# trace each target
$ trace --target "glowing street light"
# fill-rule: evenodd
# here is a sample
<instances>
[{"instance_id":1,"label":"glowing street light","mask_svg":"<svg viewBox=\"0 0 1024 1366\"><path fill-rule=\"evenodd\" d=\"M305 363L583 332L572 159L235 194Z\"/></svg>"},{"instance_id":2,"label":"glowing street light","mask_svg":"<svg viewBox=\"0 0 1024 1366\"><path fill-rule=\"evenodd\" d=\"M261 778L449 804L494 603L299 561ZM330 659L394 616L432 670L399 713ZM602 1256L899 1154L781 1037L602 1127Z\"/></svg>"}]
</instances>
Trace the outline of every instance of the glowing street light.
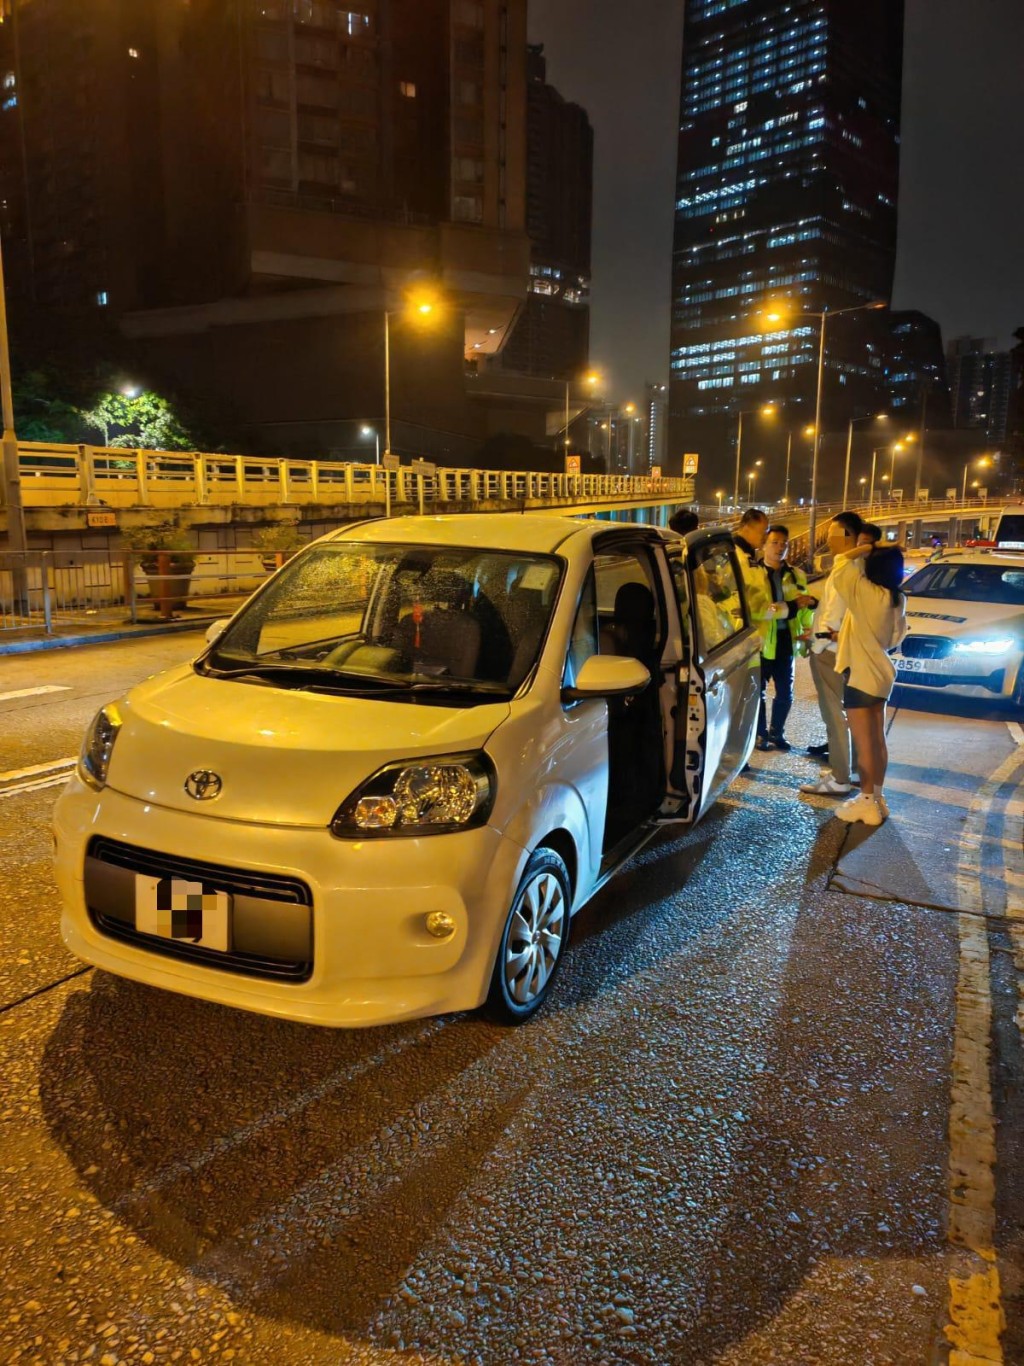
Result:
<instances>
[{"instance_id":1,"label":"glowing street light","mask_svg":"<svg viewBox=\"0 0 1024 1366\"><path fill-rule=\"evenodd\" d=\"M738 416L738 424L734 492L734 505L739 503L741 457L743 432L743 420L744 416L758 415L769 418L775 416L777 409L775 403L769 403L762 404L759 408L741 411Z\"/></svg>"},{"instance_id":2,"label":"glowing street light","mask_svg":"<svg viewBox=\"0 0 1024 1366\"><path fill-rule=\"evenodd\" d=\"M376 465L380 465L380 443L379 432L375 428L368 425L363 425L360 429L360 434L364 439L375 438Z\"/></svg>"},{"instance_id":3,"label":"glowing street light","mask_svg":"<svg viewBox=\"0 0 1024 1366\"><path fill-rule=\"evenodd\" d=\"M843 492L843 501L844 507L847 500L854 429L855 424L861 422L885 422L889 420L886 412L859 418L851 418L848 424L848 436L847 440Z\"/></svg>"},{"instance_id":4,"label":"glowing street light","mask_svg":"<svg viewBox=\"0 0 1024 1366\"><path fill-rule=\"evenodd\" d=\"M440 317L442 312L440 296L436 291L421 287L406 296L403 307L396 309L384 308L385 376L385 456L391 456L391 388L390 321L392 317L401 315L416 323L433 325ZM390 494L390 474L388 474L388 491Z\"/></svg>"},{"instance_id":5,"label":"glowing street light","mask_svg":"<svg viewBox=\"0 0 1024 1366\"><path fill-rule=\"evenodd\" d=\"M570 382L568 378L565 383L565 408L564 445L567 452L570 446ZM583 377L582 382L592 389L602 380L600 374L596 372L591 372ZM581 416L587 409L589 405L585 405L577 417Z\"/></svg>"},{"instance_id":6,"label":"glowing street light","mask_svg":"<svg viewBox=\"0 0 1024 1366\"><path fill-rule=\"evenodd\" d=\"M966 494L968 474L971 467L972 461L968 461L964 467L963 477L962 496L961 501L966 502ZM985 455L980 457L974 462L977 468L985 468L990 467L993 463L991 457ZM972 487L978 487L981 482L976 480L972 483Z\"/></svg>"},{"instance_id":7,"label":"glowing street light","mask_svg":"<svg viewBox=\"0 0 1024 1366\"><path fill-rule=\"evenodd\" d=\"M808 535L808 551L812 561L815 552L817 511L817 477L821 437L822 407L826 341L826 323L829 318L861 311L870 311L887 308L885 300L877 300L869 303L831 310L826 308L820 311L801 309L785 313L780 306L770 305L768 311L762 313L765 321L776 325L786 322L789 317L810 317L818 319L820 326L816 395L814 444L812 460L811 490Z\"/></svg>"},{"instance_id":8,"label":"glowing street light","mask_svg":"<svg viewBox=\"0 0 1024 1366\"><path fill-rule=\"evenodd\" d=\"M719 517L721 517L722 509L722 502L724 495L724 490L718 490L715 495L718 501L718 507Z\"/></svg>"}]
</instances>

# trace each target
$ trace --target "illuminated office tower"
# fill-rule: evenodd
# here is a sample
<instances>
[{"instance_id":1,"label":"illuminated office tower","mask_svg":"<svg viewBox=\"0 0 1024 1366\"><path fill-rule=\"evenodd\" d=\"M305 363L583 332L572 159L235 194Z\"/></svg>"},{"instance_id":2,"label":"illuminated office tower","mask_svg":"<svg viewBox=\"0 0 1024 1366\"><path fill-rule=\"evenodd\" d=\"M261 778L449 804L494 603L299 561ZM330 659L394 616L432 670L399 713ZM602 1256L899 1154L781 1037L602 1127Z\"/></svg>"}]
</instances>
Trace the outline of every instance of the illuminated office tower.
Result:
<instances>
[{"instance_id":1,"label":"illuminated office tower","mask_svg":"<svg viewBox=\"0 0 1024 1366\"><path fill-rule=\"evenodd\" d=\"M724 460L736 413L767 401L807 407L813 398L820 335L816 318L798 316L772 331L758 314L768 300L787 300L791 311L847 308L891 295L896 243L903 18L903 0L686 0L673 267L669 464L675 470L685 449L701 450ZM873 402L884 383L887 343L885 315L865 313L835 320L830 330L827 418L838 422Z\"/></svg>"}]
</instances>

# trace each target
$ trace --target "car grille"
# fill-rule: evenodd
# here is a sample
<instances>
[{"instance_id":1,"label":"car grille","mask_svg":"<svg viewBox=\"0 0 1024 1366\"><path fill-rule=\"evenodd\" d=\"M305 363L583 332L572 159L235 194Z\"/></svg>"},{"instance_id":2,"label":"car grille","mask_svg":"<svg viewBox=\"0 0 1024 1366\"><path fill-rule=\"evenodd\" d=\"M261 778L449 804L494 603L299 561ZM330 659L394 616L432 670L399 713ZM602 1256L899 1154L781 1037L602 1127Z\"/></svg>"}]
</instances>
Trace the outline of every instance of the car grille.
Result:
<instances>
[{"instance_id":1,"label":"car grille","mask_svg":"<svg viewBox=\"0 0 1024 1366\"><path fill-rule=\"evenodd\" d=\"M952 654L953 646L953 641L949 638L926 635L909 634L903 641L900 647L900 652L904 657L913 658L934 659L947 658Z\"/></svg>"},{"instance_id":2,"label":"car grille","mask_svg":"<svg viewBox=\"0 0 1024 1366\"><path fill-rule=\"evenodd\" d=\"M173 877L202 882L234 895L293 906L312 907L312 893L302 880L246 871L145 849L103 837L96 837L88 845L87 857L128 871L154 877ZM165 939L138 931L132 923L90 905L88 909L93 924L106 936L158 954L248 976L281 981L300 982L310 979L313 965L310 959L300 961L235 950L222 952L183 941Z\"/></svg>"},{"instance_id":3,"label":"car grille","mask_svg":"<svg viewBox=\"0 0 1024 1366\"><path fill-rule=\"evenodd\" d=\"M1006 671L1000 670L985 676L976 676L956 674L944 674L915 671L901 671L897 659L897 684L936 688L944 688L954 686L970 686L984 688L996 694L1002 693Z\"/></svg>"}]
</instances>

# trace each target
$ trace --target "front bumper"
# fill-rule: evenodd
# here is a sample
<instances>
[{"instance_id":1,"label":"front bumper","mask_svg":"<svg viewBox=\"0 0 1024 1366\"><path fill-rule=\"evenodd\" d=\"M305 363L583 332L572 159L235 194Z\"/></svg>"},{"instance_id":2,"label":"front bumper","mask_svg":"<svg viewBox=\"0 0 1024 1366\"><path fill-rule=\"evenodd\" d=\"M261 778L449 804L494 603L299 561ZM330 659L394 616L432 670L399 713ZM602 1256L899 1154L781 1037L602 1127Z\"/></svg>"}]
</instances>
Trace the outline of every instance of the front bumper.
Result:
<instances>
[{"instance_id":1,"label":"front bumper","mask_svg":"<svg viewBox=\"0 0 1024 1366\"><path fill-rule=\"evenodd\" d=\"M357 1027L475 1008L485 1000L504 919L527 858L528 852L490 827L417 839L339 841L323 830L252 825L167 810L107 790L96 795L75 777L57 802L54 815L57 883L63 906L61 932L68 949L85 962L139 982L215 1002L301 1022ZM312 954L303 974L273 978L212 959L195 961L157 951L125 921L124 907L87 905L85 871L87 854L100 839L172 857L187 850L186 863L200 861L273 879L293 879L309 888ZM457 927L449 939L437 940L426 931L426 916L433 911L446 911ZM91 878L92 898L104 895ZM283 909L294 923L295 907Z\"/></svg>"},{"instance_id":2,"label":"front bumper","mask_svg":"<svg viewBox=\"0 0 1024 1366\"><path fill-rule=\"evenodd\" d=\"M953 654L937 659L904 658L901 654L895 654L892 659L897 671L896 684L901 687L913 688L935 694L946 694L990 700L1009 700L1014 694L1022 666L1022 655L1018 650L1004 654L984 657L957 656Z\"/></svg>"}]
</instances>

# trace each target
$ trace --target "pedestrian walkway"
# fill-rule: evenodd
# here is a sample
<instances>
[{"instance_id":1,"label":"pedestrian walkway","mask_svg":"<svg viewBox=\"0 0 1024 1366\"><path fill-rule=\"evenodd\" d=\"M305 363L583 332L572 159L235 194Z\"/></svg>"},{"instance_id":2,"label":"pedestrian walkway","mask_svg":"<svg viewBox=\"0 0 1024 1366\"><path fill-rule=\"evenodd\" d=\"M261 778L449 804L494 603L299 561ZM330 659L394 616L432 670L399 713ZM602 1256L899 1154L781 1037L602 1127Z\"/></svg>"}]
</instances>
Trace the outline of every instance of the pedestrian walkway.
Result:
<instances>
[{"instance_id":1,"label":"pedestrian walkway","mask_svg":"<svg viewBox=\"0 0 1024 1366\"><path fill-rule=\"evenodd\" d=\"M206 630L213 622L232 616L249 594L202 599L202 605L188 606L168 621L155 613L141 614L135 623L126 617L122 622L97 615L93 618L84 612L80 618L65 620L48 635L42 626L0 631L0 657L99 644L157 635Z\"/></svg>"}]
</instances>

